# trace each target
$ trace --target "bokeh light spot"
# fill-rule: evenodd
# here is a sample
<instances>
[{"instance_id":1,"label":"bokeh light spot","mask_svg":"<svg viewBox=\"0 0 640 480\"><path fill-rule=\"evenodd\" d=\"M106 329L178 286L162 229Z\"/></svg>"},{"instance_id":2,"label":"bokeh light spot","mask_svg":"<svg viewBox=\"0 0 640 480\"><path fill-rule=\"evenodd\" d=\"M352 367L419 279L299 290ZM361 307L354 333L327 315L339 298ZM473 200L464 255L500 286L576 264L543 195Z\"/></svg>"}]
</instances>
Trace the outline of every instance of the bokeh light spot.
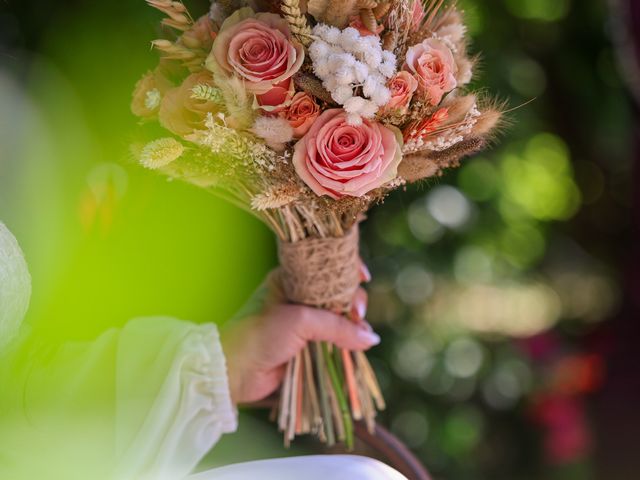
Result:
<instances>
[{"instance_id":1,"label":"bokeh light spot","mask_svg":"<svg viewBox=\"0 0 640 480\"><path fill-rule=\"evenodd\" d=\"M426 301L433 292L434 282L431 274L422 267L418 265L410 265L401 270L396 279L396 290L402 301L410 305L416 305Z\"/></svg>"},{"instance_id":2,"label":"bokeh light spot","mask_svg":"<svg viewBox=\"0 0 640 480\"><path fill-rule=\"evenodd\" d=\"M482 365L484 357L484 353L479 343L475 340L471 338L460 338L453 341L447 348L445 352L444 363L446 369L451 375L461 378L467 378L473 376L478 372Z\"/></svg>"},{"instance_id":3,"label":"bokeh light spot","mask_svg":"<svg viewBox=\"0 0 640 480\"><path fill-rule=\"evenodd\" d=\"M550 22L558 21L566 16L570 9L570 0L506 0L506 6L512 14L520 18Z\"/></svg>"},{"instance_id":4,"label":"bokeh light spot","mask_svg":"<svg viewBox=\"0 0 640 480\"><path fill-rule=\"evenodd\" d=\"M438 186L432 190L427 199L427 208L434 219L444 226L454 229L458 229L464 226L469 220L471 216L471 207L470 203L464 195L457 189L451 186Z\"/></svg>"}]
</instances>

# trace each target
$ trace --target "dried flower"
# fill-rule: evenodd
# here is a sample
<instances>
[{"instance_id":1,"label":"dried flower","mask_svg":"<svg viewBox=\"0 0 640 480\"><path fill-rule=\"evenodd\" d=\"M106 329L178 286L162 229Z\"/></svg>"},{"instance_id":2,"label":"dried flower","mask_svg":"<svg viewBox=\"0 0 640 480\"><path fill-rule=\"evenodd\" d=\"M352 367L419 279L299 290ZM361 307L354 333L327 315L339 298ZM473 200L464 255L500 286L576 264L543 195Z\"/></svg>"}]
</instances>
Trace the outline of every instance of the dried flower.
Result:
<instances>
[{"instance_id":1,"label":"dried flower","mask_svg":"<svg viewBox=\"0 0 640 480\"><path fill-rule=\"evenodd\" d=\"M275 117L267 117L263 116L256 119L254 124L252 130L256 135L264 139L270 147L277 151L283 151L286 143L294 139L294 132L293 128L285 118Z\"/></svg>"},{"instance_id":2,"label":"dried flower","mask_svg":"<svg viewBox=\"0 0 640 480\"><path fill-rule=\"evenodd\" d=\"M181 85L167 92L161 102L159 113L160 123L168 130L178 135L183 136L204 127L203 123L207 113L212 112L216 113L222 111L222 106L210 100L194 96L193 89L199 86L213 87L213 78L210 72L204 71L189 75Z\"/></svg>"},{"instance_id":3,"label":"dried flower","mask_svg":"<svg viewBox=\"0 0 640 480\"><path fill-rule=\"evenodd\" d=\"M380 107L386 104L392 96L386 85L387 80L396 73L396 59L392 52L383 51L378 36L363 36L352 26L341 31L324 24L317 24L312 31L317 38L311 45L309 51L315 74L323 81L323 85L331 94L333 100L342 105L349 114L348 121L354 125L360 125L363 118L373 118ZM356 91L362 87L362 96Z\"/></svg>"},{"instance_id":4,"label":"dried flower","mask_svg":"<svg viewBox=\"0 0 640 480\"><path fill-rule=\"evenodd\" d=\"M140 157L140 163L147 168L152 169L157 169L166 166L180 157L184 151L184 146L174 138L168 137L156 140L149 143L143 148Z\"/></svg>"}]
</instances>

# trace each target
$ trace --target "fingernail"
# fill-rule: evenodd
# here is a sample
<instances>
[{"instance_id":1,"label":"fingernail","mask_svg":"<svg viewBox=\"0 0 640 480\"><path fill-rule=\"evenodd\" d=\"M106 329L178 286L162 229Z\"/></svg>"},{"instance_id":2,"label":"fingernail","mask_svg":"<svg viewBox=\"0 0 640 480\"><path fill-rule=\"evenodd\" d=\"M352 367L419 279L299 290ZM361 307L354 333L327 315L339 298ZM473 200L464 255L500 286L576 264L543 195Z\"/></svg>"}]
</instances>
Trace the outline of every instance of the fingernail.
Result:
<instances>
[{"instance_id":1,"label":"fingernail","mask_svg":"<svg viewBox=\"0 0 640 480\"><path fill-rule=\"evenodd\" d=\"M357 334L360 339L366 343L371 346L378 345L381 340L378 334L374 332L360 329Z\"/></svg>"},{"instance_id":2,"label":"fingernail","mask_svg":"<svg viewBox=\"0 0 640 480\"><path fill-rule=\"evenodd\" d=\"M363 320L358 325L370 332L372 332L374 331L371 325L367 322Z\"/></svg>"},{"instance_id":3,"label":"fingernail","mask_svg":"<svg viewBox=\"0 0 640 480\"><path fill-rule=\"evenodd\" d=\"M366 283L370 282L372 278L371 274L366 264L362 263L361 266L361 271L362 281Z\"/></svg>"},{"instance_id":4,"label":"fingernail","mask_svg":"<svg viewBox=\"0 0 640 480\"><path fill-rule=\"evenodd\" d=\"M362 301L356 301L355 304L356 313L359 320L364 320L366 314L367 308L366 302Z\"/></svg>"}]
</instances>

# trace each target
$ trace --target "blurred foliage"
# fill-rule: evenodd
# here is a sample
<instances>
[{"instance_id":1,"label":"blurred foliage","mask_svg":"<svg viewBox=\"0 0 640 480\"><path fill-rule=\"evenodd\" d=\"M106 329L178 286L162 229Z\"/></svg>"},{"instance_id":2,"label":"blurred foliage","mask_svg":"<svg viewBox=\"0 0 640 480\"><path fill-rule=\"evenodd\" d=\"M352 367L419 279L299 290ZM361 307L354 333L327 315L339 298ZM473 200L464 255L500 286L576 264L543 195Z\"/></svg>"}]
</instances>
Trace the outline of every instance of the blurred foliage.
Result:
<instances>
[{"instance_id":1,"label":"blurred foliage","mask_svg":"<svg viewBox=\"0 0 640 480\"><path fill-rule=\"evenodd\" d=\"M609 39L606 4L597 1L495 0L485 2L462 0L474 39L472 49L481 55L477 84L508 99L509 123L493 149L463 163L462 167L426 184L394 195L365 222L366 259L372 268L369 318L382 329L383 344L371 354L384 384L390 407L383 419L422 457L436 478L463 479L591 478L594 474L590 459L594 439L589 427L588 396L601 382L603 359L586 348L586 339L617 310L620 294L618 267L625 261L612 247L626 235L629 201L631 110L618 73Z\"/></svg>"},{"instance_id":2,"label":"blurred foliage","mask_svg":"<svg viewBox=\"0 0 640 480\"><path fill-rule=\"evenodd\" d=\"M602 359L584 347L584 340L616 310L620 295L618 266L625 262L620 249L610 248L628 233L631 112L610 45L605 1L595 0L461 0L480 61L475 85L508 100L510 122L491 150L440 178L395 194L363 224L363 254L372 271L369 317L385 341L370 353L390 404L382 419L422 458L437 479L588 479L591 475L587 395L599 385ZM88 338L135 315L168 314L200 321L227 319L275 262L272 238L265 228L245 214L197 189L159 179L128 162L127 148L136 125L128 106L131 89L140 75L156 62L148 42L157 36L158 15L142 2L33 1L0 5L0 102L0 216L21 240L34 277L34 297L29 321L55 338ZM252 440L251 456L277 455L275 430L255 426L242 438ZM249 451L222 444L217 451L219 464ZM206 0L186 2L194 12L205 11Z\"/></svg>"}]
</instances>

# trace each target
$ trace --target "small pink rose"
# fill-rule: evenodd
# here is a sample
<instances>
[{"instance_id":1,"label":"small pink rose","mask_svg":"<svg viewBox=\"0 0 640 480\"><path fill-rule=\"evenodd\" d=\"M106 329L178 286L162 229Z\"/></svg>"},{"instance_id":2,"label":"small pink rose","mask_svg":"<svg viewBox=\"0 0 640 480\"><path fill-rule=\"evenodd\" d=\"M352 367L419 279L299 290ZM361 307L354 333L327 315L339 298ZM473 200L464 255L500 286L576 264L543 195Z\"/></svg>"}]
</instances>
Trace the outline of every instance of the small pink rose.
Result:
<instances>
[{"instance_id":1,"label":"small pink rose","mask_svg":"<svg viewBox=\"0 0 640 480\"><path fill-rule=\"evenodd\" d=\"M359 16L353 16L350 21L349 26L358 30L361 36L378 36L384 29L384 25L378 24L375 32L370 31L364 24Z\"/></svg>"},{"instance_id":2,"label":"small pink rose","mask_svg":"<svg viewBox=\"0 0 640 480\"><path fill-rule=\"evenodd\" d=\"M247 90L256 94L264 94L277 85L290 78L300 69L304 59L304 47L292 38L287 21L275 14L265 13L254 14L251 9L242 8L226 19L213 43L213 48L207 63L214 60L218 67L228 74L238 76L245 80Z\"/></svg>"},{"instance_id":3,"label":"small pink rose","mask_svg":"<svg viewBox=\"0 0 640 480\"><path fill-rule=\"evenodd\" d=\"M457 67L451 50L439 40L430 38L417 45L410 47L407 52L403 69L412 73L418 81L420 93L425 94L430 103L434 106L439 104L444 94L454 89L458 85L455 76Z\"/></svg>"},{"instance_id":4,"label":"small pink rose","mask_svg":"<svg viewBox=\"0 0 640 480\"><path fill-rule=\"evenodd\" d=\"M303 91L295 94L285 114L286 119L294 130L294 138L300 138L308 132L314 122L318 117L320 113L320 108L311 96Z\"/></svg>"},{"instance_id":5,"label":"small pink rose","mask_svg":"<svg viewBox=\"0 0 640 480\"><path fill-rule=\"evenodd\" d=\"M290 104L295 93L293 82L289 78L279 85L276 85L267 92L263 94L255 94L256 101L254 107L261 110L268 115L276 115L285 111Z\"/></svg>"},{"instance_id":6,"label":"small pink rose","mask_svg":"<svg viewBox=\"0 0 640 480\"><path fill-rule=\"evenodd\" d=\"M393 77L389 81L387 85L391 93L391 98L387 104L383 107L382 112L396 112L400 114L403 114L407 112L409 104L418 86L418 82L408 71L400 71Z\"/></svg>"},{"instance_id":7,"label":"small pink rose","mask_svg":"<svg viewBox=\"0 0 640 480\"><path fill-rule=\"evenodd\" d=\"M309 131L294 147L293 162L296 172L305 183L319 196L326 195L334 199L338 199L345 196L360 197L394 179L397 174L397 167L401 160L401 146L402 140L398 133L379 123L366 119L358 126L348 125L346 112L341 109L331 109L322 113L316 120Z\"/></svg>"}]
</instances>

